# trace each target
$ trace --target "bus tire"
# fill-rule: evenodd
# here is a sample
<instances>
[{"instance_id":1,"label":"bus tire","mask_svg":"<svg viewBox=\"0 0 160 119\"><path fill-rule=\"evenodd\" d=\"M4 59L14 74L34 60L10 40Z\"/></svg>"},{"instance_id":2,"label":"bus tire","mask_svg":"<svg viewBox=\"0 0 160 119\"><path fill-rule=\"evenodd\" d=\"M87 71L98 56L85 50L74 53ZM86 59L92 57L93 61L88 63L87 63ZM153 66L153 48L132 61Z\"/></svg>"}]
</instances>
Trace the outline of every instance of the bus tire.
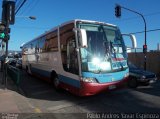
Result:
<instances>
[{"instance_id":1,"label":"bus tire","mask_svg":"<svg viewBox=\"0 0 160 119\"><path fill-rule=\"evenodd\" d=\"M60 82L58 76L55 72L52 72L51 79L53 85L56 90L60 90Z\"/></svg>"},{"instance_id":2,"label":"bus tire","mask_svg":"<svg viewBox=\"0 0 160 119\"><path fill-rule=\"evenodd\" d=\"M53 81L53 84L56 90L59 90L60 89L59 85L60 83L58 77L55 77Z\"/></svg>"}]
</instances>

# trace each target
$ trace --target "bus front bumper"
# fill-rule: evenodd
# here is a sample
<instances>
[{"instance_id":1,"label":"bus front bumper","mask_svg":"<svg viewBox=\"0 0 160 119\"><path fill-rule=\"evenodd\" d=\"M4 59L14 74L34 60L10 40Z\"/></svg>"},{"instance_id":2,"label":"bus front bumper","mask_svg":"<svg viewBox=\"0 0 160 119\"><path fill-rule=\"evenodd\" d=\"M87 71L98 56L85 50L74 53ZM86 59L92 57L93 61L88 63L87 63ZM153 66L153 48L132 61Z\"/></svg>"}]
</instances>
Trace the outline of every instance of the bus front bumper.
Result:
<instances>
[{"instance_id":1,"label":"bus front bumper","mask_svg":"<svg viewBox=\"0 0 160 119\"><path fill-rule=\"evenodd\" d=\"M124 78L124 79L119 81L107 83L91 83L81 82L81 87L82 85L81 89L82 88L80 91L79 95L82 96L88 96L97 94L104 91L114 90L125 87L126 84L128 80L128 78Z\"/></svg>"}]
</instances>

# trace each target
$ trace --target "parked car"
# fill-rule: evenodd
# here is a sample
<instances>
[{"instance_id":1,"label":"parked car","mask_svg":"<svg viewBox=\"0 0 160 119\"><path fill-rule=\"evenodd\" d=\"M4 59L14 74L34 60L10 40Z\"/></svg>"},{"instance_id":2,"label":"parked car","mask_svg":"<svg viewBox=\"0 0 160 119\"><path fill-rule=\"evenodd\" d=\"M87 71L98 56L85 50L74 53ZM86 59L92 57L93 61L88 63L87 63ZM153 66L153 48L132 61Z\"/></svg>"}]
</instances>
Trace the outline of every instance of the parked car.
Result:
<instances>
[{"instance_id":1,"label":"parked car","mask_svg":"<svg viewBox=\"0 0 160 119\"><path fill-rule=\"evenodd\" d=\"M22 69L22 59L18 59L20 60L17 60L16 65L16 67Z\"/></svg>"},{"instance_id":2,"label":"parked car","mask_svg":"<svg viewBox=\"0 0 160 119\"><path fill-rule=\"evenodd\" d=\"M155 82L157 79L156 74L152 72L148 71L146 71L143 69L137 67L133 64L130 62L128 63L129 67L129 75L128 86L132 88L136 88L138 86L143 86L141 85L145 86L149 85L151 83Z\"/></svg>"},{"instance_id":3,"label":"parked car","mask_svg":"<svg viewBox=\"0 0 160 119\"><path fill-rule=\"evenodd\" d=\"M16 61L17 63L16 59L9 59L9 65L10 65L15 67L16 65Z\"/></svg>"}]
</instances>

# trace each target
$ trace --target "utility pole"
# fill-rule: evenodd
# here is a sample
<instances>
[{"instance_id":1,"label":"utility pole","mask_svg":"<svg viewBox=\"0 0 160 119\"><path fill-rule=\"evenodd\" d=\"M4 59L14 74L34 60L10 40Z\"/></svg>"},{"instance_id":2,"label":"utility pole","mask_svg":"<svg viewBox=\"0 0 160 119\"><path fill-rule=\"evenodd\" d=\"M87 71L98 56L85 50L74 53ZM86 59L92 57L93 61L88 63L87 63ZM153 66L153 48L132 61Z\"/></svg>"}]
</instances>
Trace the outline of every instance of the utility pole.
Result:
<instances>
[{"instance_id":1,"label":"utility pole","mask_svg":"<svg viewBox=\"0 0 160 119\"><path fill-rule=\"evenodd\" d=\"M121 8L122 8L129 11L137 14L141 16L144 22L144 32L145 30L144 39L143 51L144 55L144 70L146 70L146 66L147 54L146 56L147 52L147 41L146 36L147 38L146 34L147 35L146 33L147 29L146 21L144 17L141 13L135 11L119 5L116 5L115 9L115 13L116 17L120 18L121 14ZM118 14L118 12L119 12L119 13Z\"/></svg>"},{"instance_id":2,"label":"utility pole","mask_svg":"<svg viewBox=\"0 0 160 119\"><path fill-rule=\"evenodd\" d=\"M4 29L5 38L4 36L3 40L6 44L5 60L4 65L5 69L4 67L4 76L5 90L7 87L7 71L8 55L8 42L10 38L10 34L9 36L10 30L9 25L11 24L13 25L15 21L15 1L13 1L3 0L2 9L2 22L5 26L5 31Z\"/></svg>"}]
</instances>

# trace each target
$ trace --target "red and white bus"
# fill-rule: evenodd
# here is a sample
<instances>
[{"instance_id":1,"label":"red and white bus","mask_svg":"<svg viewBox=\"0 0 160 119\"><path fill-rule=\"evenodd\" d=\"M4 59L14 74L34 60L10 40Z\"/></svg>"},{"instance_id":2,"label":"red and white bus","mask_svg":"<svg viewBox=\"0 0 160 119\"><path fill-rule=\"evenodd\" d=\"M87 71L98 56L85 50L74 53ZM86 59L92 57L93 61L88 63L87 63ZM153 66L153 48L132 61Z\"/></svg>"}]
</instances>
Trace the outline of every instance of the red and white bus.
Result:
<instances>
[{"instance_id":1,"label":"red and white bus","mask_svg":"<svg viewBox=\"0 0 160 119\"><path fill-rule=\"evenodd\" d=\"M121 86L125 82L126 82L128 77L129 71L127 63L127 58L126 47L122 37L122 35L118 27L114 25L102 22L93 21L85 20L73 20L60 25L32 40L22 46L22 65L28 73L38 75L49 81L53 83L54 87L57 89L62 88L67 90L77 95L82 96L94 95L103 91L115 89Z\"/></svg>"}]
</instances>

